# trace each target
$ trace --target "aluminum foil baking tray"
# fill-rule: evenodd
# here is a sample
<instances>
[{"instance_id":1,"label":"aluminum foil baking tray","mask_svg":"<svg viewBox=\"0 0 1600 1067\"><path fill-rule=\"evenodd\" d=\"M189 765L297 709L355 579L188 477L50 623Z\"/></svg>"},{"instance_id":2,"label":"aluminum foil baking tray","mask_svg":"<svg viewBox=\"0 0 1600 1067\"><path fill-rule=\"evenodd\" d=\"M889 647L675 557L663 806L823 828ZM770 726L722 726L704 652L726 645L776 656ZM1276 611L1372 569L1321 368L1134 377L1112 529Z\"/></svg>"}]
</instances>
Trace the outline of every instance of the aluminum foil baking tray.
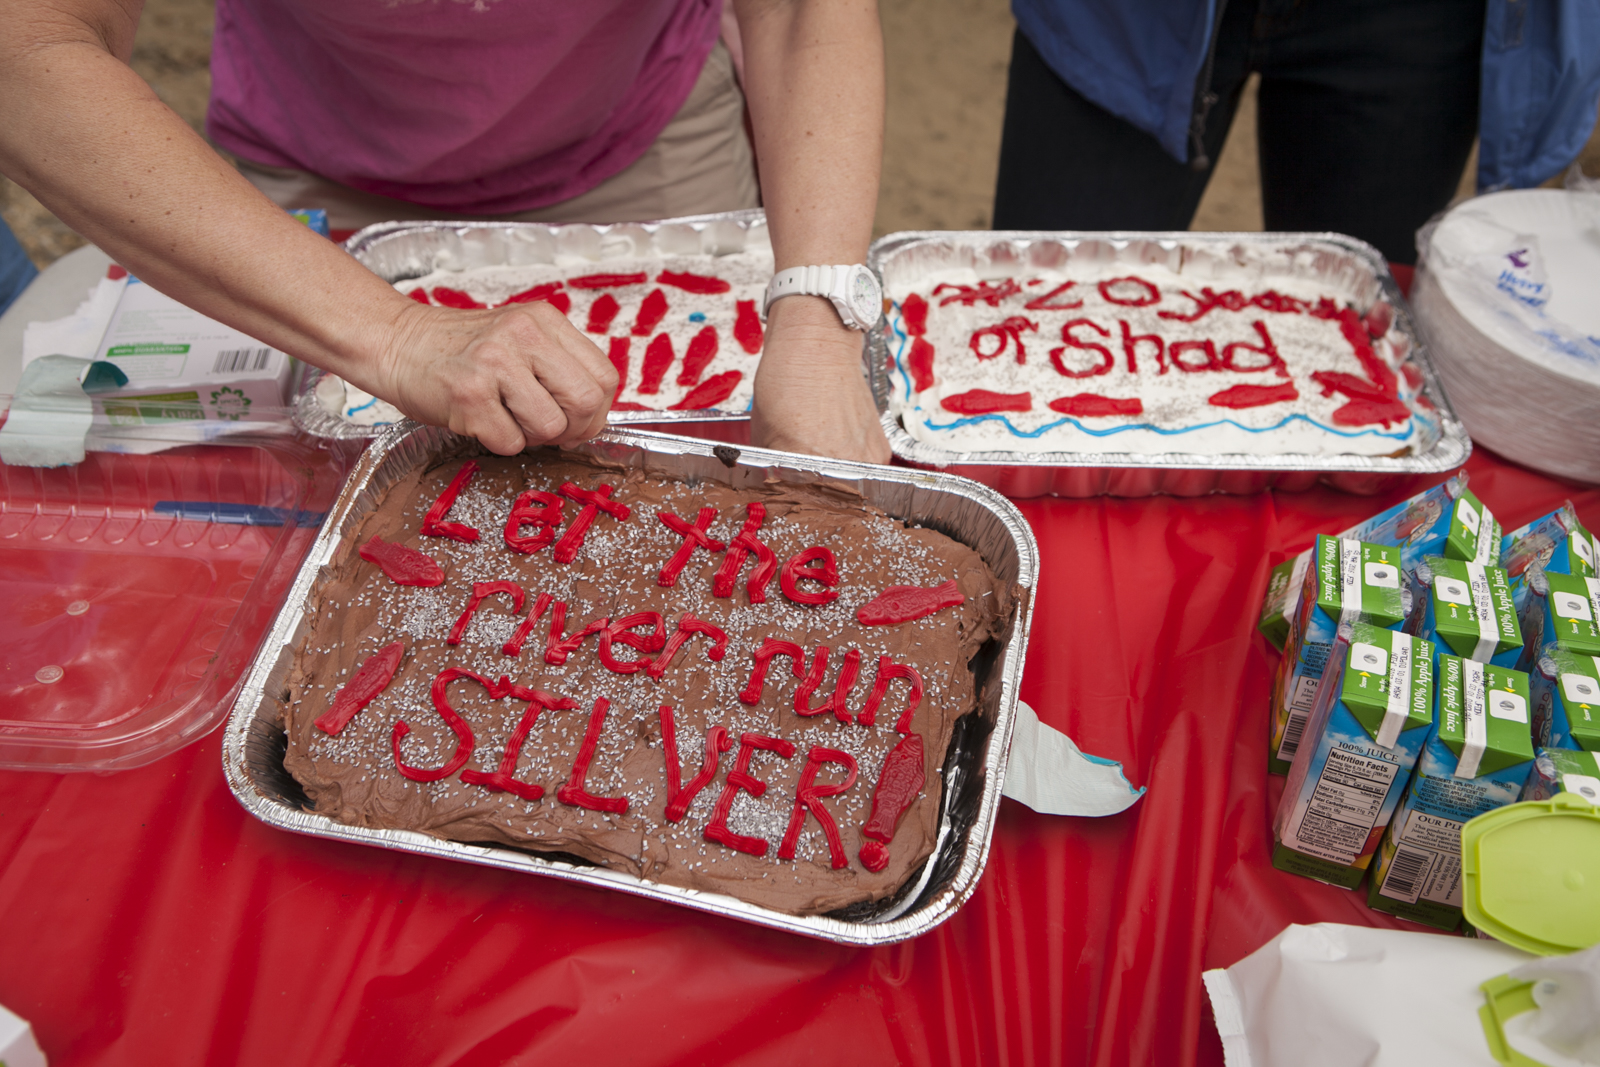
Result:
<instances>
[{"instance_id":1,"label":"aluminum foil baking tray","mask_svg":"<svg viewBox=\"0 0 1600 1067\"><path fill-rule=\"evenodd\" d=\"M407 221L378 223L353 234L343 246L364 265L391 284L439 270L548 264L560 256L580 257L601 264L608 260L658 255L715 257L743 251L770 249L765 213L759 208L646 222L603 224L574 223ZM389 426L359 426L319 406L314 391L324 372L308 366L293 403L295 424L307 433L326 438L366 439L380 436ZM699 411L613 411L608 418L612 425L644 424L671 430L690 423L748 422L748 412L703 410ZM740 437L736 432L713 435L719 439Z\"/></svg>"},{"instance_id":2,"label":"aluminum foil baking tray","mask_svg":"<svg viewBox=\"0 0 1600 1067\"><path fill-rule=\"evenodd\" d=\"M1037 547L1028 524L1014 506L993 491L970 481L934 472L858 464L755 449L739 449L672 435L615 429L572 451L643 468L664 476L713 480L735 487L823 480L850 488L891 515L938 529L977 550L996 575L1019 591L1005 638L978 670L979 707L958 720L944 766L940 827L934 853L896 896L821 916L795 916L714 894L653 883L576 860L453 842L421 833L353 827L309 810L304 793L284 768L283 699L294 655L311 622L307 598L339 546L389 487L409 471L462 440L444 430L408 422L392 429L368 447L331 510L249 672L229 717L223 747L224 772L235 796L249 812L270 825L295 832L532 873L600 886L837 943L864 945L886 944L923 934L951 916L973 893L986 863L1012 732L1038 568Z\"/></svg>"},{"instance_id":3,"label":"aluminum foil baking tray","mask_svg":"<svg viewBox=\"0 0 1600 1067\"><path fill-rule=\"evenodd\" d=\"M981 276L1008 276L1030 268L1058 269L1072 259L1088 257L1103 265L1162 265L1175 270L1196 253L1225 259L1243 252L1269 252L1292 258L1296 275L1324 281L1363 311L1381 297L1394 308L1397 327L1411 342L1410 357L1424 382L1420 392L1437 409L1436 428L1410 455L1395 457L1287 454L1273 455L1062 451L1047 453L952 451L914 439L890 411L892 356L887 318L870 336L868 358L880 417L894 453L901 461L971 477L1012 497L1236 493L1305 489L1321 481L1345 491L1364 494L1386 491L1417 476L1453 470L1467 460L1472 443L1451 406L1405 300L1381 253L1363 241L1334 233L1257 233L1005 231L914 231L890 234L872 243L868 260L891 292L898 279L940 267L972 267Z\"/></svg>"}]
</instances>

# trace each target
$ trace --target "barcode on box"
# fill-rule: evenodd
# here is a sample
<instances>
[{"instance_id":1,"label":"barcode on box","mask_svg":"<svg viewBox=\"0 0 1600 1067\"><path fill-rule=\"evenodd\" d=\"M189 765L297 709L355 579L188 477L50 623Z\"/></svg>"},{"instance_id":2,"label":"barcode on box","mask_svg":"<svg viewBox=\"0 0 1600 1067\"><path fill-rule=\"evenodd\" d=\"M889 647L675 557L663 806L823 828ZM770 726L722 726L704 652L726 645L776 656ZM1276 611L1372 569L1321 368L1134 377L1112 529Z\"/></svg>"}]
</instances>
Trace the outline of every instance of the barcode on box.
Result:
<instances>
[{"instance_id":1,"label":"barcode on box","mask_svg":"<svg viewBox=\"0 0 1600 1067\"><path fill-rule=\"evenodd\" d=\"M265 369L269 361L272 349L265 347L218 351L212 374L216 375L258 372Z\"/></svg>"},{"instance_id":2,"label":"barcode on box","mask_svg":"<svg viewBox=\"0 0 1600 1067\"><path fill-rule=\"evenodd\" d=\"M1292 761L1296 753L1304 731L1309 719L1309 714L1303 713L1298 713L1290 715L1278 753L1280 759Z\"/></svg>"},{"instance_id":3,"label":"barcode on box","mask_svg":"<svg viewBox=\"0 0 1600 1067\"><path fill-rule=\"evenodd\" d=\"M1432 856L1428 853L1401 847L1397 850L1381 890L1382 895L1415 903L1420 893L1420 883L1430 868Z\"/></svg>"}]
</instances>

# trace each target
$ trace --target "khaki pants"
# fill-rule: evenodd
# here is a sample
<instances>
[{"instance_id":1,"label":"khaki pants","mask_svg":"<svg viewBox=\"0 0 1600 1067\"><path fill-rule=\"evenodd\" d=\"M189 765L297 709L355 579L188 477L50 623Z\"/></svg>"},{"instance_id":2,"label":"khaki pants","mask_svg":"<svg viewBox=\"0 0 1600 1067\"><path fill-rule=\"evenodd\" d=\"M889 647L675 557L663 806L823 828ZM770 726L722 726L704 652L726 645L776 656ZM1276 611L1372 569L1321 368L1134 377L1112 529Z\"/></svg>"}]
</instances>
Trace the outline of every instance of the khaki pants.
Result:
<instances>
[{"instance_id":1,"label":"khaki pants","mask_svg":"<svg viewBox=\"0 0 1600 1067\"><path fill-rule=\"evenodd\" d=\"M330 229L352 230L388 220L480 220L600 223L649 220L757 207L760 203L752 150L743 125L744 103L727 49L718 41L684 105L645 153L621 172L584 194L543 208L497 216L476 216L451 213L357 190L308 172L237 161L241 174L278 205L286 209L322 208L327 212Z\"/></svg>"}]
</instances>

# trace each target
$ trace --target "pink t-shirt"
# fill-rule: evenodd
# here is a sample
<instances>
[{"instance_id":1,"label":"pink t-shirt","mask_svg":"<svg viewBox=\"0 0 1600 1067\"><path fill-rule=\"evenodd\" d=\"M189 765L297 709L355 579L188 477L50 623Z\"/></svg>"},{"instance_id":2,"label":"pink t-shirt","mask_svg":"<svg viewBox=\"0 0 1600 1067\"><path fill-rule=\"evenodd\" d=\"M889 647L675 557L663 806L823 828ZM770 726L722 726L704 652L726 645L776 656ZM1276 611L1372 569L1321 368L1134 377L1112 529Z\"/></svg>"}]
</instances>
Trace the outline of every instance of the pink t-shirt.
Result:
<instances>
[{"instance_id":1,"label":"pink t-shirt","mask_svg":"<svg viewBox=\"0 0 1600 1067\"><path fill-rule=\"evenodd\" d=\"M359 189L457 213L495 214L534 209L581 194L627 167L646 150L685 101L717 37L721 0L218 0L211 67L213 82L206 129L218 145L249 161L308 171Z\"/></svg>"}]
</instances>

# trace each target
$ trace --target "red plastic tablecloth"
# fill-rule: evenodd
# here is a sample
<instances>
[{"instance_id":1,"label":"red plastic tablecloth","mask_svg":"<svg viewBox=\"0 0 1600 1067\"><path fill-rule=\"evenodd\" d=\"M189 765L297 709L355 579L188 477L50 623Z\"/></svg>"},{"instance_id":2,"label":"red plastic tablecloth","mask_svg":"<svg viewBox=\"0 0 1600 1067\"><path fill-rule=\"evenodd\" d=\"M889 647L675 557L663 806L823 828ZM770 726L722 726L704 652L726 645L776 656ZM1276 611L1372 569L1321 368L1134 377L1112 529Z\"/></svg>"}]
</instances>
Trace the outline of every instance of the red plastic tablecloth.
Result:
<instances>
[{"instance_id":1,"label":"red plastic tablecloth","mask_svg":"<svg viewBox=\"0 0 1600 1067\"><path fill-rule=\"evenodd\" d=\"M52 1064L663 1064L716 1063L1221 1064L1221 1052L1201 989L1200 970L1233 963L1293 921L1408 925L1368 911L1357 895L1274 871L1267 862L1269 809L1281 783L1265 775L1267 701L1275 655L1253 629L1268 566L1408 494L1366 499L1319 491L1239 497L1023 501L1044 559L1022 697L1090 752L1120 760L1147 795L1127 813L1100 820L1042 816L1005 801L987 871L974 898L942 928L910 943L872 950L833 946L593 888L288 834L260 825L237 805L222 779L219 733L145 768L108 776L0 773L0 1003L31 1020ZM1588 524L1600 529L1600 490L1563 485L1478 452L1469 465L1472 487L1510 528L1572 498Z\"/></svg>"}]
</instances>

